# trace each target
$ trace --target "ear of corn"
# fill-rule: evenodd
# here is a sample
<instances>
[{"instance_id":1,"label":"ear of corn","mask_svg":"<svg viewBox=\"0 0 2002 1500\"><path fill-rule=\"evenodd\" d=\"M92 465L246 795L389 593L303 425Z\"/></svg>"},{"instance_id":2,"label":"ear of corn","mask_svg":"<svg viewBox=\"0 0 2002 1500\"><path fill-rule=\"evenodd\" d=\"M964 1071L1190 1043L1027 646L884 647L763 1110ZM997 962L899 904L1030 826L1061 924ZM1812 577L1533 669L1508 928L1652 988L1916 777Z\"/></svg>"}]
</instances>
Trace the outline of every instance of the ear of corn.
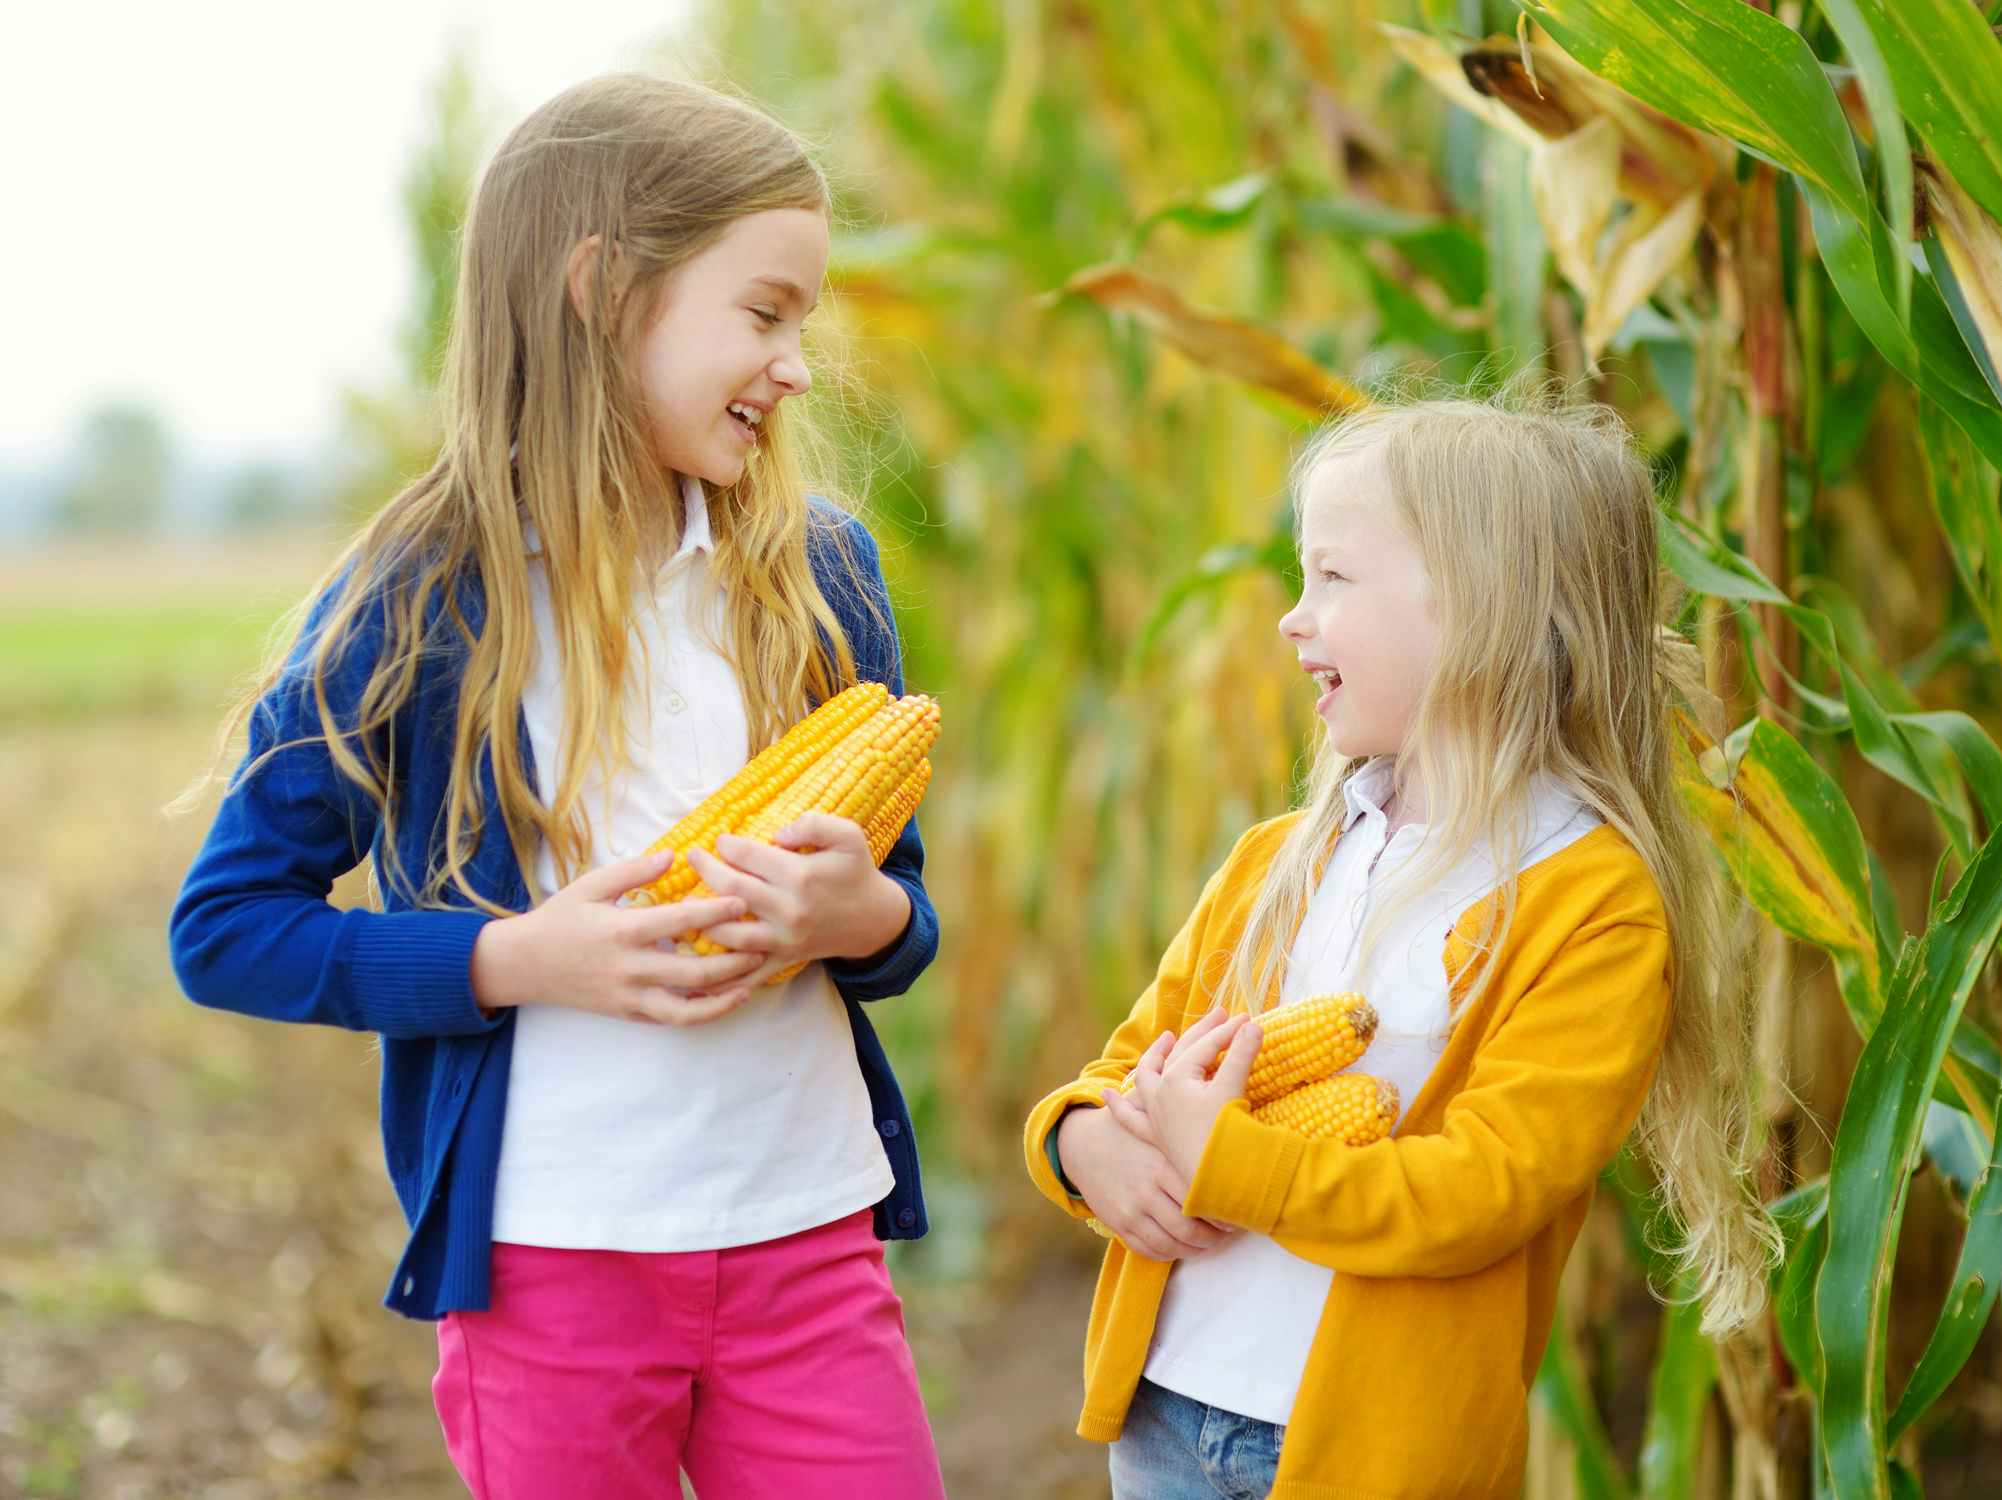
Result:
<instances>
[{"instance_id":1,"label":"ear of corn","mask_svg":"<svg viewBox=\"0 0 2002 1500\"><path fill-rule=\"evenodd\" d=\"M1251 1110L1254 1120L1296 1131L1311 1140L1338 1140L1350 1146L1366 1145L1389 1134L1399 1107L1399 1095L1394 1083L1363 1074L1345 1074L1337 1077L1308 1083Z\"/></svg>"},{"instance_id":2,"label":"ear of corn","mask_svg":"<svg viewBox=\"0 0 2002 1500\"><path fill-rule=\"evenodd\" d=\"M1322 994L1264 1012L1254 1017L1263 1037L1247 1081L1245 1097L1254 1109L1307 1082L1327 1078L1354 1063L1364 1052L1379 1023L1373 1008L1360 993ZM1122 1091L1131 1091L1134 1081L1131 1073L1121 1083Z\"/></svg>"},{"instance_id":3,"label":"ear of corn","mask_svg":"<svg viewBox=\"0 0 2002 1500\"><path fill-rule=\"evenodd\" d=\"M881 864L920 802L932 774L928 753L939 732L940 715L937 703L922 693L891 699L882 683L861 683L831 698L758 755L724 785L651 845L649 851L703 849L713 855L717 838L726 833L768 842L804 814L823 811L859 824L875 861ZM683 856L660 878L627 894L628 904L650 907L712 894ZM711 954L729 951L692 931L677 938L682 951ZM804 966L797 964L766 979L765 984L781 983Z\"/></svg>"},{"instance_id":4,"label":"ear of corn","mask_svg":"<svg viewBox=\"0 0 2002 1500\"><path fill-rule=\"evenodd\" d=\"M1246 1098L1254 1110L1308 1082L1329 1078L1360 1059L1379 1024L1374 1009L1360 993L1319 995L1254 1016L1263 1037L1247 1081Z\"/></svg>"},{"instance_id":5,"label":"ear of corn","mask_svg":"<svg viewBox=\"0 0 2002 1500\"><path fill-rule=\"evenodd\" d=\"M1338 1140L1350 1146L1363 1146L1388 1135L1397 1115L1400 1100L1394 1083L1367 1075L1340 1073L1363 1055L1379 1023L1374 1009L1359 992L1317 995L1258 1015L1262 1043L1247 1080L1245 1096L1254 1120L1298 1132L1310 1140ZM1110 1238L1110 1230L1096 1216L1086 1221L1095 1232ZM1131 1093L1136 1080L1130 1072L1119 1087Z\"/></svg>"}]
</instances>

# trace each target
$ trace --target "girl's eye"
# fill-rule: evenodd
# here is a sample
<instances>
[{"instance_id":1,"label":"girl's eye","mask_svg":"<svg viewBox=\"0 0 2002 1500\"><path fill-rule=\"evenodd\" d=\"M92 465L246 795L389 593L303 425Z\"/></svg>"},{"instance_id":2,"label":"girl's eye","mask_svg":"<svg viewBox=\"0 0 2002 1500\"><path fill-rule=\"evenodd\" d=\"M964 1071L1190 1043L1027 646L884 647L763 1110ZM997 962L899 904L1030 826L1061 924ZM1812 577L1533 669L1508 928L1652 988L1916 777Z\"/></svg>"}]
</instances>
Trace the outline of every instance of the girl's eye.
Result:
<instances>
[{"instance_id":1,"label":"girl's eye","mask_svg":"<svg viewBox=\"0 0 2002 1500\"><path fill-rule=\"evenodd\" d=\"M767 308L758 307L750 310L768 327L776 326L781 320L777 313Z\"/></svg>"},{"instance_id":2,"label":"girl's eye","mask_svg":"<svg viewBox=\"0 0 2002 1500\"><path fill-rule=\"evenodd\" d=\"M1344 575L1330 569L1321 569L1321 575L1324 580L1333 581L1343 580Z\"/></svg>"}]
</instances>

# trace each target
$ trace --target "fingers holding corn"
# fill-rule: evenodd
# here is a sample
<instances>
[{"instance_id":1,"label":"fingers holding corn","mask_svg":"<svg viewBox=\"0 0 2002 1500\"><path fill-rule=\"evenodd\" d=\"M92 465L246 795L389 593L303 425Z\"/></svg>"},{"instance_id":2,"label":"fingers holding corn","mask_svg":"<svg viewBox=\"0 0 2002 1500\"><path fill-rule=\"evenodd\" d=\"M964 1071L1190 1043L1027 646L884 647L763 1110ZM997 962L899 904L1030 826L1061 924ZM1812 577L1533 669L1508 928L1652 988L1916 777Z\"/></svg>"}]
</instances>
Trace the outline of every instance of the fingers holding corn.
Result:
<instances>
[{"instance_id":1,"label":"fingers holding corn","mask_svg":"<svg viewBox=\"0 0 2002 1500\"><path fill-rule=\"evenodd\" d=\"M705 887L741 898L748 909L745 919L708 930L701 948L746 950L769 960L771 977L787 977L815 958L864 957L889 944L907 926L911 901L901 885L878 870L861 828L851 820L822 815L807 826L815 842L800 852L731 835L717 839L717 856L692 854Z\"/></svg>"},{"instance_id":2,"label":"fingers holding corn","mask_svg":"<svg viewBox=\"0 0 2002 1500\"><path fill-rule=\"evenodd\" d=\"M1111 1113L1132 1135L1159 1144L1176 1168L1192 1177L1216 1114L1233 1098L1243 1096L1255 1121L1296 1131L1312 1141L1333 1140L1355 1148L1389 1136L1401 1105L1395 1084L1366 1074L1342 1072L1362 1058L1379 1025L1376 1012L1359 993L1319 995L1254 1016L1227 1015L1220 1006L1191 1024L1180 1040L1166 1032L1144 1053L1118 1089L1102 1091ZM1189 1113L1198 1097L1190 1085L1200 1079L1225 1098L1199 1097L1204 1111L1166 1129L1156 1117L1164 1101L1168 1110ZM1237 1033L1251 1027L1257 1044L1249 1055L1239 1051L1220 1090L1208 1071L1231 1059ZM1162 1093L1162 1079L1173 1072L1182 1086ZM1101 1235L1111 1232L1095 1217L1087 1222ZM1171 1152L1163 1142L1171 1134L1180 1142Z\"/></svg>"},{"instance_id":3,"label":"fingers holding corn","mask_svg":"<svg viewBox=\"0 0 2002 1500\"><path fill-rule=\"evenodd\" d=\"M752 984L781 983L815 957L862 957L903 930L910 900L900 885L877 871L922 799L932 773L928 753L939 732L937 703L922 693L893 699L880 683L863 683L829 699L662 836L654 848L676 848L685 854L659 879L630 893L629 903L646 907L713 893L737 894L749 904L753 920L704 931L692 928L674 934L684 950L706 955L738 948L764 956Z\"/></svg>"}]
</instances>

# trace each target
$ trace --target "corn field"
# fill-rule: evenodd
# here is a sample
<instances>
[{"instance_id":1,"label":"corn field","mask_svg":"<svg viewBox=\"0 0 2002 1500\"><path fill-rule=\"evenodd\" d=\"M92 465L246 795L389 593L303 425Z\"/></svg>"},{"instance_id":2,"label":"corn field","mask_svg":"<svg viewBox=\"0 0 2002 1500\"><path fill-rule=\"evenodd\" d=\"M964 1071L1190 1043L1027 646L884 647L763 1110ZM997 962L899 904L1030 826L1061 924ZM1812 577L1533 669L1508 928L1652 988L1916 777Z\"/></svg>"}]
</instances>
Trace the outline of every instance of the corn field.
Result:
<instances>
[{"instance_id":1,"label":"corn field","mask_svg":"<svg viewBox=\"0 0 2002 1500\"><path fill-rule=\"evenodd\" d=\"M914 680L945 701L949 727L925 824L950 944L924 1004L900 1012L900 1045L922 1058L926 1136L983 1193L997 1265L1052 1230L1008 1178L1024 1107L1085 1057L1138 990L1197 887L1243 824L1286 806L1308 717L1271 630L1293 583L1284 465L1308 423L1405 374L1478 380L1537 365L1623 410L1659 466L1664 554L1688 592L1681 625L1704 647L1718 712L1690 725L1686 788L1744 896L1767 1097L1762 1181L1788 1235L1768 1327L1720 1349L1698 1335L1690 1311L1651 1304L1645 1175L1620 1162L1568 1274L1563 1314L1537 1386L1532 1494L1601 1496L1991 1494L2002 1488L2002 1357L1987 1327L2002 1273L2002 1172L1995 1171L2002 1023L1990 953L2002 924L2002 757L1993 738L2002 619L2002 51L2000 6L1960 0L1554 0L1320 4L849 4L728 6L709 16L724 72L822 139L847 210L835 268L854 442L849 477L889 540Z\"/></svg>"},{"instance_id":2,"label":"corn field","mask_svg":"<svg viewBox=\"0 0 2002 1500\"><path fill-rule=\"evenodd\" d=\"M922 820L945 947L914 993L875 1013L917 1118L935 1231L892 1254L954 1495L1103 1495L1103 1454L1053 1428L1002 1429L1016 1395L1074 1377L1095 1238L1053 1218L1020 1170L1027 1107L1099 1048L1238 832L1293 798L1313 713L1274 625L1297 588L1286 467L1314 422L1407 378L1479 383L1540 369L1622 410L1657 467L1664 557L1686 591L1677 625L1703 648L1715 700L1688 718L1685 788L1743 898L1742 954L1766 1077L1760 1182L1787 1235L1765 1324L1722 1346L1704 1338L1651 1245L1646 1168L1617 1161L1567 1268L1557 1326L1531 1398L1530 1496L1770 1499L2002 1494L2001 1000L1991 953L2002 930L2002 226L2002 0L820 0L715 0L650 62L740 88L805 133L835 184L839 220L813 400L840 438L835 479L883 541L911 684L944 708ZM374 1159L369 1061L343 1037L296 1043L263 1085L264 1030L203 1015L203 1058L189 1062L147 913L163 913L197 831L160 834L133 856L141 877L108 887L80 852L133 825L197 766L204 717L162 707L163 657L97 735L0 685L0 754L15 771L0 823L37 872L2 913L0 1146L69 1242L33 1257L0 1247L0 1436L32 1435L26 1494L451 1494L424 1403L430 1345L371 1306L399 1227ZM356 505L375 504L429 457L424 393L449 295L455 218L491 127L464 68L440 85L434 135L405 184L423 289L406 335L407 387L352 394ZM149 1435L139 1387L160 1373L220 1393L234 1373L269 1385ZM156 1265L154 1232L201 1201L235 1234ZM33 1391L95 1361L120 1371L71 1415L38 1414ZM80 1253L91 1200L118 1207L116 1243ZM234 1457L245 1430L285 1477L257 1488ZM198 1107L226 1130L204 1158L175 1124ZM302 1102L276 1131L252 1106L259 1086ZM74 1333L80 1304L143 1334ZM181 1488L143 1477L146 1444L177 1467ZM64 794L83 766L117 795ZM87 964L63 958L87 930L103 944ZM231 666L249 666L248 634L230 622ZM267 1279L270 1316L234 1295Z\"/></svg>"}]
</instances>

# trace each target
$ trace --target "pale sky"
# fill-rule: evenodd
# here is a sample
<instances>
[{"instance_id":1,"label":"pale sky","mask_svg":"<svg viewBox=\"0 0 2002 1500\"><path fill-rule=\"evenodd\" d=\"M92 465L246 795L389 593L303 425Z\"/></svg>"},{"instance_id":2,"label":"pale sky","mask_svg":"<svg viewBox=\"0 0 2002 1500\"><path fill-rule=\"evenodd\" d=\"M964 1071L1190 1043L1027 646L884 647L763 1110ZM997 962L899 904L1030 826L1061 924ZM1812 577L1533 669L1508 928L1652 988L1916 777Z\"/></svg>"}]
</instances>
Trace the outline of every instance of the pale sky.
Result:
<instances>
[{"instance_id":1,"label":"pale sky","mask_svg":"<svg viewBox=\"0 0 2002 1500\"><path fill-rule=\"evenodd\" d=\"M222 460L256 453L294 460L332 437L342 383L380 378L391 369L396 331L412 299L412 255L397 203L401 176L425 133L427 94L459 33L471 40L477 77L499 133L560 88L596 72L642 64L686 12L684 0L349 0L335 7L197 0L185 4L85 3L12 6L0 55L0 148L7 202L0 242L0 465L31 468L61 456L88 408L114 396L149 402L164 414L184 455Z\"/></svg>"}]
</instances>

